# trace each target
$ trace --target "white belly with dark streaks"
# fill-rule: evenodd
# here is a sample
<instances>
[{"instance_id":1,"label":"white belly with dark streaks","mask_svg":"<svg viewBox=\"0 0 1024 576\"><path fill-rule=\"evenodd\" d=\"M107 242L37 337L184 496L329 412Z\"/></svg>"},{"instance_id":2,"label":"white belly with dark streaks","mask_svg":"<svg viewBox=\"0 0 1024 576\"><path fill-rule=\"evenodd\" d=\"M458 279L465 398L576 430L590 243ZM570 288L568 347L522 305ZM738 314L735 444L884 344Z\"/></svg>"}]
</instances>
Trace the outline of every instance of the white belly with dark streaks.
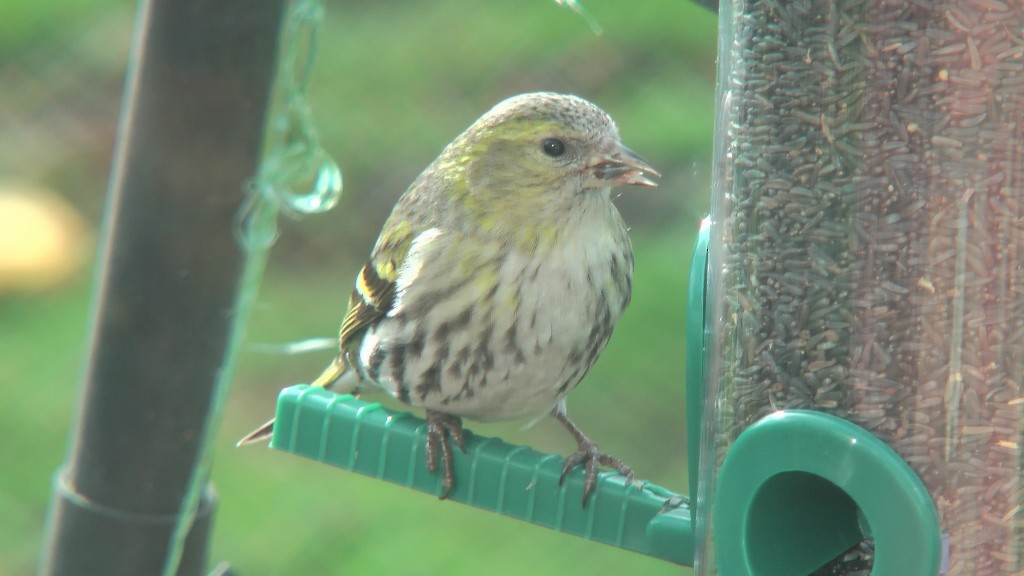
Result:
<instances>
[{"instance_id":1,"label":"white belly with dark streaks","mask_svg":"<svg viewBox=\"0 0 1024 576\"><path fill-rule=\"evenodd\" d=\"M450 232L433 233L427 246L422 245L407 269L415 271L415 277L400 285L400 298L391 314L367 331L358 352L361 371L382 388L409 404L476 420L502 420L535 417L550 411L583 377L605 345L613 327L628 304L632 275L632 254L624 224L609 200L597 198L583 204L566 222L552 248L531 253L514 250L501 257L502 246L458 237Z\"/></svg>"}]
</instances>

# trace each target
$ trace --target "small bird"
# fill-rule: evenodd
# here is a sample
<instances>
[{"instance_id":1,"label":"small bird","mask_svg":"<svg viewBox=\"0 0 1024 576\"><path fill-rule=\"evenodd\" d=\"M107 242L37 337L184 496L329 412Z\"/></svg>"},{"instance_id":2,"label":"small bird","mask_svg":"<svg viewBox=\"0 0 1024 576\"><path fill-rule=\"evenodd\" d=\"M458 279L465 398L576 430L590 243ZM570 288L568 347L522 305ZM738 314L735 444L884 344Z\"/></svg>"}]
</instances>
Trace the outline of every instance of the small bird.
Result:
<instances>
[{"instance_id":1,"label":"small bird","mask_svg":"<svg viewBox=\"0 0 1024 576\"><path fill-rule=\"evenodd\" d=\"M579 448L564 461L561 480L577 465L585 466L583 506L594 489L599 465L612 468L631 479L633 471L617 458L603 452L568 418L564 398L583 378L606 345L631 296L633 253L625 224L611 200L611 187L625 185L657 186L648 175L661 176L648 163L622 144L614 121L594 104L576 96L544 92L513 96L496 105L447 146L401 196L383 228L370 257L358 275L340 331L340 353L312 384L354 394L367 384L381 388L404 403L427 411L427 469L436 474L439 454L443 468L441 499L447 498L455 484L451 443L465 451L461 419L491 421L536 418L549 414L568 429ZM239 446L270 437L272 420L239 441Z\"/></svg>"}]
</instances>

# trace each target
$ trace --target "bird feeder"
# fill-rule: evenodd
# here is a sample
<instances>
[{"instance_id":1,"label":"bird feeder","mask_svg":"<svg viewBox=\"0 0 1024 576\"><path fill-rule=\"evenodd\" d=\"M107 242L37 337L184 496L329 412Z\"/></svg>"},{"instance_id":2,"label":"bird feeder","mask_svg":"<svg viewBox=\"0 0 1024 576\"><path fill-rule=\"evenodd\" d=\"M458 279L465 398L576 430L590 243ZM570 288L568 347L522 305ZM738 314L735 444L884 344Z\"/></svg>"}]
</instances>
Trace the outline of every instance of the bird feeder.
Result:
<instances>
[{"instance_id":1,"label":"bird feeder","mask_svg":"<svg viewBox=\"0 0 1024 576\"><path fill-rule=\"evenodd\" d=\"M603 474L588 508L580 507L582 474L577 471L559 487L560 457L470 435L467 454L455 458L459 483L450 498L685 565L696 561L698 574L1008 575L1024 570L1024 462L1019 448L1024 439L1024 101L1024 11L1001 0L952 1L935 7L912 1L764 0L722 3L713 204L692 259L687 354L691 485L696 505L660 487ZM281 394L273 446L436 494L440 479L426 472L423 452L425 424L417 418L307 387L295 387Z\"/></svg>"},{"instance_id":2,"label":"bird feeder","mask_svg":"<svg viewBox=\"0 0 1024 576\"><path fill-rule=\"evenodd\" d=\"M710 524L698 548L699 574L807 574L821 564L795 562L792 549L814 547L828 557L860 538L873 538L874 574L1012 575L1024 570L1024 491L1020 445L1024 438L1024 118L1024 10L998 0L957 1L935 4L900 0L767 2L723 3L710 252L705 426L697 514ZM829 574L863 573L868 557L858 567L832 564Z\"/></svg>"}]
</instances>

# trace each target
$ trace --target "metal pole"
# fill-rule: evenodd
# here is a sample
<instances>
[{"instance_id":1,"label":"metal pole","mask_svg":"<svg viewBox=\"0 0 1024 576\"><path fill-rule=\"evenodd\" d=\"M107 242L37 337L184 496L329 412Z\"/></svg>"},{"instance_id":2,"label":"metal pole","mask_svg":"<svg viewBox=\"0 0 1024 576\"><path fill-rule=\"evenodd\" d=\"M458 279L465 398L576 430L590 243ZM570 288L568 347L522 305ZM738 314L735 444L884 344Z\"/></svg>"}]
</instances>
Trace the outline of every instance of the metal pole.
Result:
<instances>
[{"instance_id":1,"label":"metal pole","mask_svg":"<svg viewBox=\"0 0 1024 576\"><path fill-rule=\"evenodd\" d=\"M41 575L111 576L161 573L182 500L197 459L218 371L223 361L244 254L232 234L246 184L256 172L273 74L284 0L149 0L142 5L113 169L96 300L94 304L90 348L79 414L66 465L56 474ZM215 496L208 488L188 538L178 575L203 574Z\"/></svg>"}]
</instances>

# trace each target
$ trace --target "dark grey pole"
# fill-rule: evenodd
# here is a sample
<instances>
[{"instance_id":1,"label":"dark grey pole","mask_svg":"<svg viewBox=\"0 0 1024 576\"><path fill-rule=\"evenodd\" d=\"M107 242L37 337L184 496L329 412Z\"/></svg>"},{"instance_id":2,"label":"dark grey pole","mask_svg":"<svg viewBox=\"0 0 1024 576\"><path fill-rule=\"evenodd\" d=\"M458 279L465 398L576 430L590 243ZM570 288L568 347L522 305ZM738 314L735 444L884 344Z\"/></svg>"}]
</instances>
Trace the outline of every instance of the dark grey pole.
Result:
<instances>
[{"instance_id":1,"label":"dark grey pole","mask_svg":"<svg viewBox=\"0 0 1024 576\"><path fill-rule=\"evenodd\" d=\"M219 369L223 362L244 255L233 234L234 218L243 202L245 186L256 174L285 0L150 0L142 6L113 169L86 374L78 418L66 465L57 472L40 574L85 576L160 575L182 500L194 470ZM214 500L212 489L206 490L177 574L203 575Z\"/></svg>"}]
</instances>

